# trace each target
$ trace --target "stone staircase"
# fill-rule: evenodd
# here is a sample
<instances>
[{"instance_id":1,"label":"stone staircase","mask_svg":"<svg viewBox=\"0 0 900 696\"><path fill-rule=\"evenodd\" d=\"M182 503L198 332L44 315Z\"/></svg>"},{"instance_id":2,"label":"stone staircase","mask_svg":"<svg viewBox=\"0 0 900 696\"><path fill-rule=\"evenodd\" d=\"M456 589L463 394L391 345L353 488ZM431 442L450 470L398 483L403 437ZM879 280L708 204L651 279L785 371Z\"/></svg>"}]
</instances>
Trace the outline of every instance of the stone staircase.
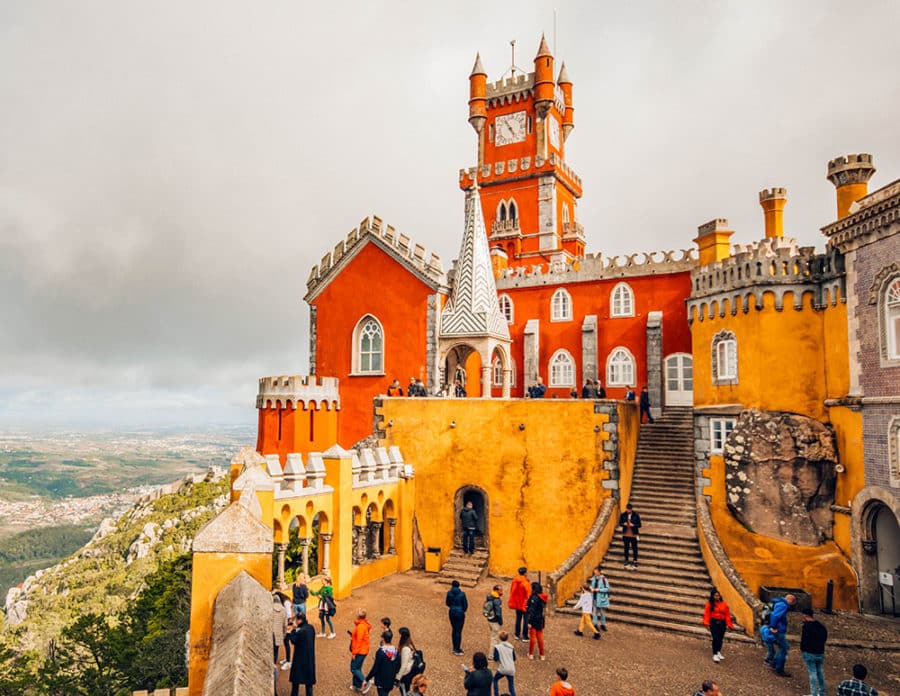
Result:
<instances>
[{"instance_id":1,"label":"stone staircase","mask_svg":"<svg viewBox=\"0 0 900 696\"><path fill-rule=\"evenodd\" d=\"M610 623L623 622L683 633L707 636L701 621L711 584L697 539L695 511L692 408L668 408L655 423L642 425L639 436L630 501L642 519L639 547L639 569L625 570L621 533L618 528L602 565L610 584L611 605L607 613ZM575 600L571 600L559 611L575 613L570 608Z\"/></svg>"},{"instance_id":2,"label":"stone staircase","mask_svg":"<svg viewBox=\"0 0 900 696\"><path fill-rule=\"evenodd\" d=\"M453 547L449 557L437 577L437 582L443 584L450 585L453 580L458 580L461 587L468 588L474 587L484 574L487 568L489 555L487 549L476 547L474 554L470 556L463 554L461 547Z\"/></svg>"}]
</instances>

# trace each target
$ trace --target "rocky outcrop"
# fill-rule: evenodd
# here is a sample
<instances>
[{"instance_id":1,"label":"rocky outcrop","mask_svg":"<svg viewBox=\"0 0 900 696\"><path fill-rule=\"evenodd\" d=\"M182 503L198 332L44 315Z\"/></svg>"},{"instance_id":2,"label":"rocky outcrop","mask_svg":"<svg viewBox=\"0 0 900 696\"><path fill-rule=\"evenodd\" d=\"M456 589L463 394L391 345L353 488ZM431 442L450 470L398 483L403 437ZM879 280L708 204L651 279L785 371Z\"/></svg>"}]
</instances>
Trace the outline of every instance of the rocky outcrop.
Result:
<instances>
[{"instance_id":1,"label":"rocky outcrop","mask_svg":"<svg viewBox=\"0 0 900 696\"><path fill-rule=\"evenodd\" d=\"M829 508L834 501L836 452L834 434L829 427L811 418L791 413L745 410L724 445L725 479L728 507L739 521L754 532L802 545L817 545L832 537L833 514Z\"/></svg>"}]
</instances>

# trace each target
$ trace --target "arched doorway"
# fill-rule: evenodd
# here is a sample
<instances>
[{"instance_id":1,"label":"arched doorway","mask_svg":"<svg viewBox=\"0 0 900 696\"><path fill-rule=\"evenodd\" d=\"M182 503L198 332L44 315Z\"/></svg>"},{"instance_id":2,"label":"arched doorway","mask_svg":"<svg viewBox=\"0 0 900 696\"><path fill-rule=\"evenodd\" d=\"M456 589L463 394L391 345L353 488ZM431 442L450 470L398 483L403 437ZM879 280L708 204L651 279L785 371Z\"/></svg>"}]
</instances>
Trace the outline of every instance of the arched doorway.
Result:
<instances>
[{"instance_id":1,"label":"arched doorway","mask_svg":"<svg viewBox=\"0 0 900 696\"><path fill-rule=\"evenodd\" d=\"M859 493L852 507L854 527L859 533L855 557L860 586L860 606L863 611L900 615L900 525L897 520L900 513L900 501L889 490L878 487L868 487Z\"/></svg>"},{"instance_id":2,"label":"arched doorway","mask_svg":"<svg viewBox=\"0 0 900 696\"><path fill-rule=\"evenodd\" d=\"M478 517L478 529L475 540L476 549L482 549L489 550L489 528L488 519L489 509L487 493L479 487L472 485L460 487L456 492L454 498L454 514L455 518L454 531L454 546L462 548L462 529L460 521L460 514L463 508L467 503L471 502Z\"/></svg>"},{"instance_id":3,"label":"arched doorway","mask_svg":"<svg viewBox=\"0 0 900 696\"><path fill-rule=\"evenodd\" d=\"M478 353L472 346L462 344L454 347L447 353L444 365L444 382L449 386L452 394L457 380L465 390L468 396L481 396L481 359Z\"/></svg>"}]
</instances>

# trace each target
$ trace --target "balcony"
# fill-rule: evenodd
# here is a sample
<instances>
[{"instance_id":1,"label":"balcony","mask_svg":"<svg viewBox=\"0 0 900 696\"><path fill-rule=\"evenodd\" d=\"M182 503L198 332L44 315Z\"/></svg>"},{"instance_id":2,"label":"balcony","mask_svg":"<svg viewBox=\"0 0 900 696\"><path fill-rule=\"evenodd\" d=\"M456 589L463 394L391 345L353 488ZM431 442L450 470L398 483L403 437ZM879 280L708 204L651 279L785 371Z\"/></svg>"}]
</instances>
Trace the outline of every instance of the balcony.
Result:
<instances>
[{"instance_id":1,"label":"balcony","mask_svg":"<svg viewBox=\"0 0 900 696\"><path fill-rule=\"evenodd\" d=\"M503 220L496 220L492 223L491 230L491 239L510 237L516 237L521 235L518 218Z\"/></svg>"},{"instance_id":2,"label":"balcony","mask_svg":"<svg viewBox=\"0 0 900 696\"><path fill-rule=\"evenodd\" d=\"M563 230L563 234L562 241L566 242L573 241L579 241L584 242L585 240L584 228L579 222L564 222L562 226Z\"/></svg>"}]
</instances>

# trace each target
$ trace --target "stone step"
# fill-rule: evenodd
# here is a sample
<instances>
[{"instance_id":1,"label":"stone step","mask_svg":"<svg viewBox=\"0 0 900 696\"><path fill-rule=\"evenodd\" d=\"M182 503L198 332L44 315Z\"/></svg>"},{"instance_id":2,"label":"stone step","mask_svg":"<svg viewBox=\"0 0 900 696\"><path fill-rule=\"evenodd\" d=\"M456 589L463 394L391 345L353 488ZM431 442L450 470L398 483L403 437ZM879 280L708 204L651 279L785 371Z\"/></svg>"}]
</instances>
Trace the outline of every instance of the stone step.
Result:
<instances>
[{"instance_id":1,"label":"stone step","mask_svg":"<svg viewBox=\"0 0 900 696\"><path fill-rule=\"evenodd\" d=\"M697 638L709 641L709 631L700 623L675 621L664 619L655 619L641 616L629 615L610 616L609 621L610 625L621 624L635 625ZM747 643L752 643L753 639L737 631L728 631L726 641L735 641ZM577 615L579 613L569 609L558 609L560 613Z\"/></svg>"},{"instance_id":2,"label":"stone step","mask_svg":"<svg viewBox=\"0 0 900 696\"><path fill-rule=\"evenodd\" d=\"M646 582L648 587L656 591L660 584L676 584L683 587L696 587L709 589L711 584L705 569L696 568L689 572L682 568L661 567L645 565L642 561L638 570L632 571L623 568L621 556L604 560L603 570L610 578L623 579L627 574L636 575Z\"/></svg>"},{"instance_id":3,"label":"stone step","mask_svg":"<svg viewBox=\"0 0 900 696\"><path fill-rule=\"evenodd\" d=\"M699 612L701 616L708 598L706 593L694 589L686 590L666 587L653 593L651 601L658 606L672 606L676 605L686 607L695 614ZM648 602L648 587L627 587L619 585L611 588L610 599L615 605L630 606L638 606ZM572 598L566 601L566 606L574 606L578 599Z\"/></svg>"},{"instance_id":4,"label":"stone step","mask_svg":"<svg viewBox=\"0 0 900 696\"><path fill-rule=\"evenodd\" d=\"M608 578L613 592L617 591L617 587L645 593L645 599L651 601L652 594L659 591L659 587L653 585L655 578L640 571L627 571L619 565L618 567L611 565L608 570L603 569ZM701 578L699 579L683 579L676 582L666 582L665 591L689 595L707 596L712 584L708 580ZM652 592L648 598L647 592Z\"/></svg>"},{"instance_id":5,"label":"stone step","mask_svg":"<svg viewBox=\"0 0 900 696\"><path fill-rule=\"evenodd\" d=\"M633 486L629 501L638 509L662 507L692 507L695 499L691 493L675 492L668 490L664 490L657 494L643 488L637 489Z\"/></svg>"},{"instance_id":6,"label":"stone step","mask_svg":"<svg viewBox=\"0 0 900 696\"><path fill-rule=\"evenodd\" d=\"M675 547L664 545L652 544L642 539L639 545L639 552L643 563L644 558L651 559L684 559L703 563L703 557L699 547L693 548L683 546ZM624 545L619 538L610 545L608 553L614 554L619 553L621 555L624 551Z\"/></svg>"},{"instance_id":7,"label":"stone step","mask_svg":"<svg viewBox=\"0 0 900 696\"><path fill-rule=\"evenodd\" d=\"M668 548L678 551L684 550L688 551L698 549L695 530L690 530L694 533L689 536L682 536L641 529L641 544L654 547ZM613 544L621 544L621 535L617 534L613 540Z\"/></svg>"}]
</instances>

